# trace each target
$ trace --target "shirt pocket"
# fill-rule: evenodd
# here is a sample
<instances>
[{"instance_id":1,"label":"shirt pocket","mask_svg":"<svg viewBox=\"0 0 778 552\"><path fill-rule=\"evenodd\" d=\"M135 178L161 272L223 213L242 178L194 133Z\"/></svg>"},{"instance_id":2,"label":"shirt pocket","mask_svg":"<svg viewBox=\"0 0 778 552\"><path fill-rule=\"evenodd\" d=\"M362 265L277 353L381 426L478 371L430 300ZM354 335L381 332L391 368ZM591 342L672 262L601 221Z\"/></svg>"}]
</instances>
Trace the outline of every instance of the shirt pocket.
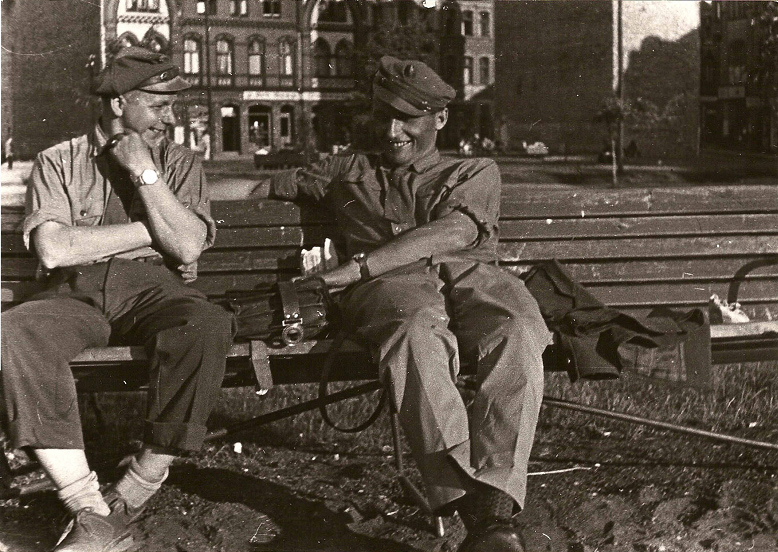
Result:
<instances>
[{"instance_id":1,"label":"shirt pocket","mask_svg":"<svg viewBox=\"0 0 778 552\"><path fill-rule=\"evenodd\" d=\"M88 202L73 210L73 215L74 225L82 227L98 225L101 219L103 213L100 205L95 202Z\"/></svg>"}]
</instances>

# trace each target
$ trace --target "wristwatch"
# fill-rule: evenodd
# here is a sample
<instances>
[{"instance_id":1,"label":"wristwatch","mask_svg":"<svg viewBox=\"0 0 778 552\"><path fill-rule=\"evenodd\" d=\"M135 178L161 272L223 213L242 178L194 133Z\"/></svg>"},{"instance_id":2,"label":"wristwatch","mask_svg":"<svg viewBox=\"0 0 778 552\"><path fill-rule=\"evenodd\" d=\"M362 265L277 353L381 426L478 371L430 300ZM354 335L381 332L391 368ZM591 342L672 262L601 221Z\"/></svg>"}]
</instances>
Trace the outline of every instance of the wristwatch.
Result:
<instances>
[{"instance_id":1,"label":"wristwatch","mask_svg":"<svg viewBox=\"0 0 778 552\"><path fill-rule=\"evenodd\" d=\"M134 182L137 187L154 184L158 182L160 177L159 173L154 169L146 169L138 176L137 176Z\"/></svg>"},{"instance_id":2,"label":"wristwatch","mask_svg":"<svg viewBox=\"0 0 778 552\"><path fill-rule=\"evenodd\" d=\"M367 255L363 252L355 254L352 258L359 266L361 278L362 281L366 281L372 278L371 277L367 264Z\"/></svg>"}]
</instances>

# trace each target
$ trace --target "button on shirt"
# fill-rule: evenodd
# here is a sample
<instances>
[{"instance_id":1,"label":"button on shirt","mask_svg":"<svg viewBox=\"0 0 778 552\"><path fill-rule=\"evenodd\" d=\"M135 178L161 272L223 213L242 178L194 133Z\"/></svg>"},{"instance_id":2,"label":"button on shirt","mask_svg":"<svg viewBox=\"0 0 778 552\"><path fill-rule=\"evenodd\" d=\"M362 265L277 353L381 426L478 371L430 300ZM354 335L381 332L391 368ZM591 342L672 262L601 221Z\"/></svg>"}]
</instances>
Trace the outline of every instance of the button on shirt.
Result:
<instances>
[{"instance_id":1,"label":"button on shirt","mask_svg":"<svg viewBox=\"0 0 778 552\"><path fill-rule=\"evenodd\" d=\"M30 233L43 222L52 221L68 226L95 226L142 220L146 218L142 203L136 195L128 174L115 163L104 150L107 138L98 124L91 133L63 142L40 153L34 163L26 203L26 217L23 224L24 242L29 249ZM200 161L190 150L165 139L158 148L152 149L152 158L158 170L178 200L207 224L206 248L214 243L216 226L211 216L205 177ZM115 255L119 257L134 259L160 258L163 254L150 246ZM196 278L196 263L177 267L184 279L190 281Z\"/></svg>"},{"instance_id":2,"label":"button on shirt","mask_svg":"<svg viewBox=\"0 0 778 552\"><path fill-rule=\"evenodd\" d=\"M470 217L478 228L478 238L472 245L454 256L488 262L497 261L498 223L501 180L497 165L491 159L454 159L441 157L437 151L433 152L407 167L395 169L383 166L378 157L361 154L335 155L304 168L280 173L271 179L271 193L279 198L292 199L303 196L322 202L333 212L346 243L346 255L350 256L360 252L368 253L409 230L458 211Z\"/></svg>"}]
</instances>

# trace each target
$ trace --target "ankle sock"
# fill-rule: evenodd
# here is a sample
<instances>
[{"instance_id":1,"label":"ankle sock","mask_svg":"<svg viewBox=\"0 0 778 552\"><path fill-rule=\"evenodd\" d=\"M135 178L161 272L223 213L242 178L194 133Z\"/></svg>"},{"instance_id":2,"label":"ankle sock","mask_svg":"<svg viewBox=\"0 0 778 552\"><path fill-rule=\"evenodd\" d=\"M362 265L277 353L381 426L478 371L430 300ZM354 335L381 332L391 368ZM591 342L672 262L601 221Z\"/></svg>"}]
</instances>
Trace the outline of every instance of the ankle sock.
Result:
<instances>
[{"instance_id":1,"label":"ankle sock","mask_svg":"<svg viewBox=\"0 0 778 552\"><path fill-rule=\"evenodd\" d=\"M130 507L139 508L145 504L159 489L168 476L169 472L166 468L164 475L157 481L150 480L143 470L135 457L133 457L125 474L116 484L115 489L120 496L125 500Z\"/></svg>"},{"instance_id":2,"label":"ankle sock","mask_svg":"<svg viewBox=\"0 0 778 552\"><path fill-rule=\"evenodd\" d=\"M110 509L99 490L99 485L96 473L92 470L89 474L78 480L57 491L57 495L65 507L70 513L74 514L83 509L90 508L97 514L105 516L110 514Z\"/></svg>"}]
</instances>

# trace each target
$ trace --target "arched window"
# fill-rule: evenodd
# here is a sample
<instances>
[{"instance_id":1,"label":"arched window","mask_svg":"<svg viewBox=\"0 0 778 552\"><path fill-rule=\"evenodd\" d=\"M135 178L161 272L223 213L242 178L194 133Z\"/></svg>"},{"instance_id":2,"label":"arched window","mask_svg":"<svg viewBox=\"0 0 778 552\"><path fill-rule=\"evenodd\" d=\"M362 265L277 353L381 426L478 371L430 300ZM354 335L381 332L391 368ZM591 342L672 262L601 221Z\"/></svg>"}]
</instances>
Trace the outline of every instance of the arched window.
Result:
<instances>
[{"instance_id":1,"label":"arched window","mask_svg":"<svg viewBox=\"0 0 778 552\"><path fill-rule=\"evenodd\" d=\"M234 52L232 40L226 37L217 38L216 45L216 63L217 85L222 86L230 86L232 83L232 79L234 68Z\"/></svg>"},{"instance_id":2,"label":"arched window","mask_svg":"<svg viewBox=\"0 0 778 552\"><path fill-rule=\"evenodd\" d=\"M200 73L201 45L199 37L190 36L185 38L183 43L184 55L184 60L183 69L185 74L195 75L199 75Z\"/></svg>"},{"instance_id":3,"label":"arched window","mask_svg":"<svg viewBox=\"0 0 778 552\"><path fill-rule=\"evenodd\" d=\"M491 72L490 61L489 57L484 56L479 59L479 83L482 85L489 85L490 83Z\"/></svg>"},{"instance_id":4,"label":"arched window","mask_svg":"<svg viewBox=\"0 0 778 552\"><path fill-rule=\"evenodd\" d=\"M464 36L473 36L473 30L474 24L472 11L467 10L462 12L461 27L461 34Z\"/></svg>"},{"instance_id":5,"label":"arched window","mask_svg":"<svg viewBox=\"0 0 778 552\"><path fill-rule=\"evenodd\" d=\"M248 68L250 84L255 86L262 84L262 76L265 72L265 42L263 38L259 37L254 37L249 40L248 47Z\"/></svg>"},{"instance_id":6,"label":"arched window","mask_svg":"<svg viewBox=\"0 0 778 552\"><path fill-rule=\"evenodd\" d=\"M342 77L350 77L353 73L353 50L350 42L346 40L342 40L336 45L335 56L335 71L337 76Z\"/></svg>"},{"instance_id":7,"label":"arched window","mask_svg":"<svg viewBox=\"0 0 778 552\"><path fill-rule=\"evenodd\" d=\"M330 48L327 42L324 39L320 38L314 42L313 47L314 65L313 72L315 77L327 77L331 75L330 60Z\"/></svg>"},{"instance_id":8,"label":"arched window","mask_svg":"<svg viewBox=\"0 0 778 552\"><path fill-rule=\"evenodd\" d=\"M282 39L279 45L280 69L280 76L294 76L294 46L290 39Z\"/></svg>"}]
</instances>

